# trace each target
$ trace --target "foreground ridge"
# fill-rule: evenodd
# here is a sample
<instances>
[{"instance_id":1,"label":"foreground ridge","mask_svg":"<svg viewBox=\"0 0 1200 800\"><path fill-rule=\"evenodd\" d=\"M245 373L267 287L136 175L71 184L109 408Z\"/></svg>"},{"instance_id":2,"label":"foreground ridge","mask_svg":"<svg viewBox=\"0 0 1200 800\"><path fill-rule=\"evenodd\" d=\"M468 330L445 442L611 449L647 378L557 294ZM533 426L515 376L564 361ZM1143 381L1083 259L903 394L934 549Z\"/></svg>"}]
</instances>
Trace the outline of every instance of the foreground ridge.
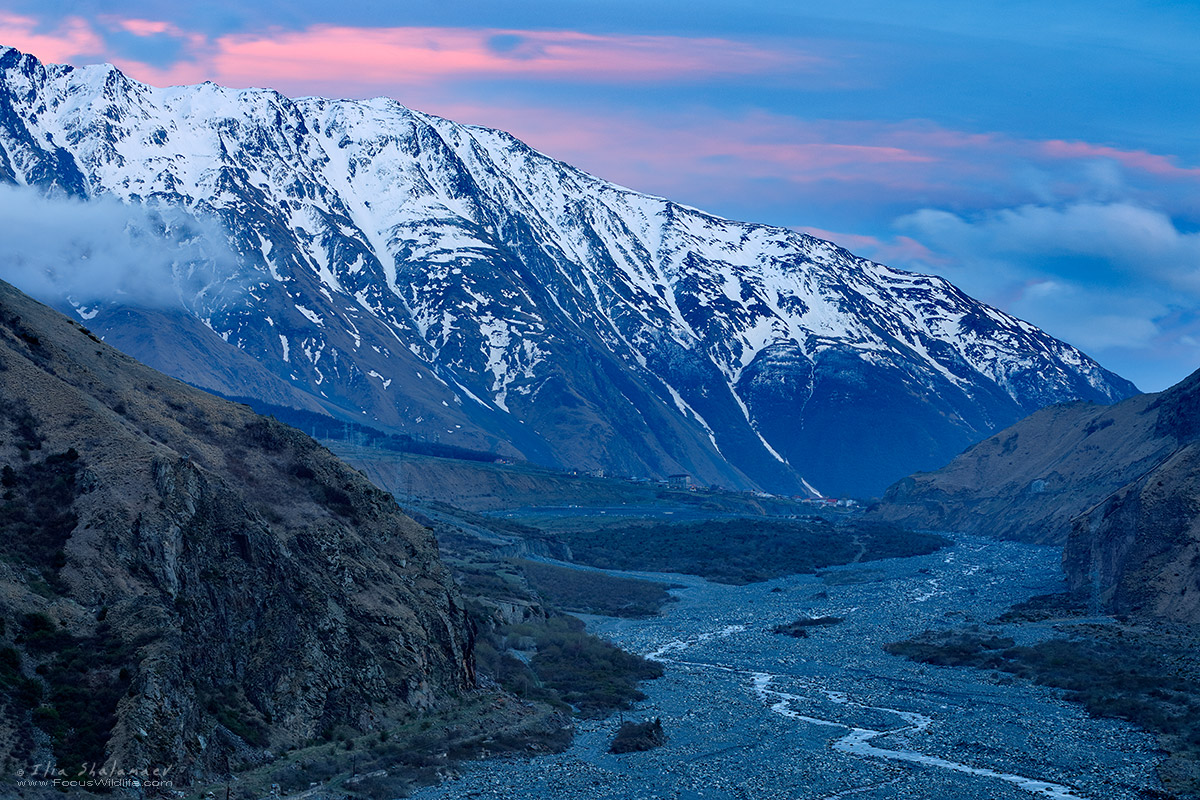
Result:
<instances>
[{"instance_id":1,"label":"foreground ridge","mask_svg":"<svg viewBox=\"0 0 1200 800\"><path fill-rule=\"evenodd\" d=\"M407 717L443 706L475 685L472 632L464 604L428 530L403 515L393 499L302 433L153 371L104 344L84 328L0 282L0 601L1 753L14 770L44 763L74 778L93 765L157 771L178 787L258 766L334 730L380 731Z\"/></svg>"}]
</instances>

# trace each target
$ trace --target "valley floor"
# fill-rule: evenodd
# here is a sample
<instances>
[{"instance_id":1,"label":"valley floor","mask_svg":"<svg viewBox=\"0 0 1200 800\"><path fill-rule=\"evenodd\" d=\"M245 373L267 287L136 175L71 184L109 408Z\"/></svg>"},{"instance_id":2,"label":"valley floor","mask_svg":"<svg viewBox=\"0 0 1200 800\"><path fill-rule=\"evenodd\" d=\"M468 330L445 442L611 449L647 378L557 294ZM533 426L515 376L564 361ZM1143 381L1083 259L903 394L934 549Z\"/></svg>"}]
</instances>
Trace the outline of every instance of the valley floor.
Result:
<instances>
[{"instance_id":1,"label":"valley floor","mask_svg":"<svg viewBox=\"0 0 1200 800\"><path fill-rule=\"evenodd\" d=\"M588 617L588 628L630 650L664 660L666 676L643 686L651 698L625 717L661 718L668 743L654 751L616 755L606 752L620 719L580 722L575 744L562 754L529 759L496 760L467 764L461 777L415 795L424 800L491 798L546 800L638 798L740 800L917 797L932 800L1044 798L1130 800L1158 787L1156 739L1123 722L1093 718L1052 690L995 673L918 664L885 653L881 646L927 629L990 621L1012 605L1033 595L1062 591L1056 549L962 537L954 546L931 555L850 566L744 586L717 585L689 576L624 573L684 585L662 616L641 620ZM803 639L771 633L774 626L821 615L845 618L840 624L816 627ZM991 630L1021 638L1018 626L987 626Z\"/></svg>"}]
</instances>

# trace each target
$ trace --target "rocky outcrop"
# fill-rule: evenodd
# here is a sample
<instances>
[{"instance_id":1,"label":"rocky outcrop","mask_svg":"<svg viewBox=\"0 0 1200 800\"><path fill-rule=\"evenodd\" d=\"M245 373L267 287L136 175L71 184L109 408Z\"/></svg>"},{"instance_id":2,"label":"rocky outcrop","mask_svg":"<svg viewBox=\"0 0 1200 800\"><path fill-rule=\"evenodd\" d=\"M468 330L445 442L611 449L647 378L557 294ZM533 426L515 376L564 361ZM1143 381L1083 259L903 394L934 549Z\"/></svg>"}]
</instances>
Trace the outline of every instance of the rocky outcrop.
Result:
<instances>
[{"instance_id":1,"label":"rocky outcrop","mask_svg":"<svg viewBox=\"0 0 1200 800\"><path fill-rule=\"evenodd\" d=\"M1064 551L1063 562L1071 590L1089 602L1094 609L1113 613L1165 618L1194 623L1200 622L1200 444L1190 444L1170 456L1163 463L1076 518Z\"/></svg>"},{"instance_id":2,"label":"rocky outcrop","mask_svg":"<svg viewBox=\"0 0 1200 800\"><path fill-rule=\"evenodd\" d=\"M428 531L403 515L393 499L300 432L159 374L110 348L69 320L0 283L0 456L3 497L0 531L0 754L24 763L56 762L64 769L91 762L173 770L177 784L268 761L273 753L337 729L376 730L399 716L441 704L474 684L471 634L464 608Z\"/></svg>"}]
</instances>

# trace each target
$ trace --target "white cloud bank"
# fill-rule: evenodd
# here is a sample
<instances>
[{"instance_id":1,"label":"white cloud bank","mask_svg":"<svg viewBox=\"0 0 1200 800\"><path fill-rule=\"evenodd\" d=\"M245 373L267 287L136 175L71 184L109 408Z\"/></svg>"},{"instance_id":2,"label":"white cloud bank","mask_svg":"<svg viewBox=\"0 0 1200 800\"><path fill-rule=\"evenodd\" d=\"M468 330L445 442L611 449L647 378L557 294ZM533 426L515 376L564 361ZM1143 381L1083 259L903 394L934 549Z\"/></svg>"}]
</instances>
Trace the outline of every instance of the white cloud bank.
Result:
<instances>
[{"instance_id":1,"label":"white cloud bank","mask_svg":"<svg viewBox=\"0 0 1200 800\"><path fill-rule=\"evenodd\" d=\"M215 221L198 219L179 209L128 206L112 198L84 200L65 197L48 197L30 188L0 185L0 277L43 302L60 305L65 301L80 306L108 303L156 308L179 308L198 294L211 297L238 290L232 282L237 272L236 261L223 231Z\"/></svg>"},{"instance_id":2,"label":"white cloud bank","mask_svg":"<svg viewBox=\"0 0 1200 800\"><path fill-rule=\"evenodd\" d=\"M1128 202L1083 202L1056 206L1027 205L966 216L943 210L923 209L897 219L896 229L928 248L935 259L911 262L906 266L942 274L975 296L1015 314L1076 345L1148 390L1158 390L1182 378L1178 364L1200 367L1200 349L1194 339L1194 319L1200 315L1200 233L1183 230L1166 213Z\"/></svg>"},{"instance_id":3,"label":"white cloud bank","mask_svg":"<svg viewBox=\"0 0 1200 800\"><path fill-rule=\"evenodd\" d=\"M1119 273L1135 279L1161 281L1182 290L1200 295L1200 234L1181 232L1169 216L1158 211L1126 203L1068 205L1060 208L1030 205L992 212L971 220L946 211L923 209L898 219L897 226L919 237L926 244L948 255L967 260L1001 260L1034 269L1052 259L1081 258L1112 271L1108 284Z\"/></svg>"}]
</instances>

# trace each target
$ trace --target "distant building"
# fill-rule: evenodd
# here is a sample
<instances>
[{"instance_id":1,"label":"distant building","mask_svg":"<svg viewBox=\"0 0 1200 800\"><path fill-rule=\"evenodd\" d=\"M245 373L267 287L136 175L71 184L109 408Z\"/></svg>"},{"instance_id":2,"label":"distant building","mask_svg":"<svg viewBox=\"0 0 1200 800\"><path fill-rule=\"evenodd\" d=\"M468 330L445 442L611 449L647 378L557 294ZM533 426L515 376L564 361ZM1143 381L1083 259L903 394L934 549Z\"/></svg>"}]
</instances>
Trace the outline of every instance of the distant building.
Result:
<instances>
[{"instance_id":1,"label":"distant building","mask_svg":"<svg viewBox=\"0 0 1200 800\"><path fill-rule=\"evenodd\" d=\"M669 475L667 482L669 486L677 488L683 488L687 489L692 487L692 477L687 473L680 473Z\"/></svg>"}]
</instances>

